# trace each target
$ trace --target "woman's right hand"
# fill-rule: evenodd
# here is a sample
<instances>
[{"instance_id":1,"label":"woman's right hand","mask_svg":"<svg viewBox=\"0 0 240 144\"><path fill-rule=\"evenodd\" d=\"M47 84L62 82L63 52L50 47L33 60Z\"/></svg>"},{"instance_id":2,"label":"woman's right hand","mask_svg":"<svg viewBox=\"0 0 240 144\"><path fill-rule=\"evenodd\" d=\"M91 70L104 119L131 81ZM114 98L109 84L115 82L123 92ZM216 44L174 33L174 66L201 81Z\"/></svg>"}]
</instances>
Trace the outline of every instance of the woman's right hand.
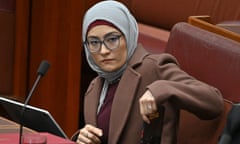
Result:
<instances>
[{"instance_id":1,"label":"woman's right hand","mask_svg":"<svg viewBox=\"0 0 240 144\"><path fill-rule=\"evenodd\" d=\"M139 100L140 112L142 116L142 118L146 123L150 124L151 117L156 115L157 109L158 111L156 101L152 94L148 89L141 97Z\"/></svg>"},{"instance_id":2,"label":"woman's right hand","mask_svg":"<svg viewBox=\"0 0 240 144\"><path fill-rule=\"evenodd\" d=\"M104 134L103 133L101 129L95 127L95 126L88 124L87 124L81 129L80 129L78 137L76 142L78 143L76 144L100 144L101 142L102 141L98 138L100 137Z\"/></svg>"}]
</instances>

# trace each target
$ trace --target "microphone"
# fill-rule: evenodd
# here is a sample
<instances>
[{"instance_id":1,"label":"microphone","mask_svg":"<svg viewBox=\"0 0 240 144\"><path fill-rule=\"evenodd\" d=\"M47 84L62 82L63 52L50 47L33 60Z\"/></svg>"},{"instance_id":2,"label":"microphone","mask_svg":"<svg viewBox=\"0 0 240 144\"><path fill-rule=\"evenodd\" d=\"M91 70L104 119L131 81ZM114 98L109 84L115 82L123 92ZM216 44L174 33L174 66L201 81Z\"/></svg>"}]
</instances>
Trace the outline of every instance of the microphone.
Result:
<instances>
[{"instance_id":1,"label":"microphone","mask_svg":"<svg viewBox=\"0 0 240 144\"><path fill-rule=\"evenodd\" d=\"M45 75L50 65L48 62L49 61L43 60L40 65L38 69L37 74L38 74L33 86L28 95L24 103L24 106L22 107L21 114L20 126L19 139L19 144L22 144L22 134L24 122L23 123L24 119L24 113L28 103L31 97L39 82L41 78L41 77Z\"/></svg>"}]
</instances>

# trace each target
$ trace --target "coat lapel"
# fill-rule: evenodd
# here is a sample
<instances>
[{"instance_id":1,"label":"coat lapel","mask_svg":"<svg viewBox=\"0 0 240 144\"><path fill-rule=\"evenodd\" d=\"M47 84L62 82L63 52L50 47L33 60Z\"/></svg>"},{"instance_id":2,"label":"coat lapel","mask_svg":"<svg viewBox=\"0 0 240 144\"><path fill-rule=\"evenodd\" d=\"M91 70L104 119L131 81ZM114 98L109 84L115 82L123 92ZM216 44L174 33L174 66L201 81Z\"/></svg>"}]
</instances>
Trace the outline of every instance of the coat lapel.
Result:
<instances>
[{"instance_id":1,"label":"coat lapel","mask_svg":"<svg viewBox=\"0 0 240 144\"><path fill-rule=\"evenodd\" d=\"M117 90L115 94L114 100L112 106L110 122L109 133L109 143L117 143L118 140L120 135L121 134L125 124L130 113L131 108L132 104L135 99L135 93L137 89L139 83L140 77L140 75L132 70L133 69L127 68L120 82Z\"/></svg>"},{"instance_id":2,"label":"coat lapel","mask_svg":"<svg viewBox=\"0 0 240 144\"><path fill-rule=\"evenodd\" d=\"M138 90L138 86L140 82L141 76L141 74L136 71L135 68L142 63L143 59L149 54L145 49L143 49L141 45L139 45L131 59L128 66L123 75L117 89L112 106L110 122L109 131L109 139L108 143L114 144L117 143L123 130L128 118L130 114L131 108L133 101L138 100L137 98L136 100L136 93Z\"/></svg>"},{"instance_id":3,"label":"coat lapel","mask_svg":"<svg viewBox=\"0 0 240 144\"><path fill-rule=\"evenodd\" d=\"M96 122L97 114L97 108L101 91L102 87L102 81L100 77L99 77L95 79L94 82L91 83L91 85L86 93L86 97L84 99L84 112L85 122L89 124L91 124L95 126L97 125L97 120Z\"/></svg>"}]
</instances>

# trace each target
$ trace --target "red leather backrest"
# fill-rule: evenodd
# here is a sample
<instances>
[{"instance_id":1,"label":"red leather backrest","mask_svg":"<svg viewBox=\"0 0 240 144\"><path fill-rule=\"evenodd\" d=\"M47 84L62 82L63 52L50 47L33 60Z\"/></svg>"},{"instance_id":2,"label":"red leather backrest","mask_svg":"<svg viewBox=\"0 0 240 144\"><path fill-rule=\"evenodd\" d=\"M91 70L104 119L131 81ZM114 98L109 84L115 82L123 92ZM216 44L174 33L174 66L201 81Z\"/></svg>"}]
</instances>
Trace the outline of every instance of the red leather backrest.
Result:
<instances>
[{"instance_id":1,"label":"red leather backrest","mask_svg":"<svg viewBox=\"0 0 240 144\"><path fill-rule=\"evenodd\" d=\"M169 39L165 50L168 53L170 53L176 57L180 64L181 68L196 78L212 85L218 88L222 92L224 99L225 104L223 113L217 118L213 120L201 120L194 115L186 111L182 110L181 111L179 127L178 144L216 144L221 134L226 122L227 115L233 105L231 101L240 102L240 91L239 87L240 83L240 79L239 75L240 71L240 43L210 32L191 25L190 24L181 22L176 24L171 31Z\"/></svg>"},{"instance_id":2,"label":"red leather backrest","mask_svg":"<svg viewBox=\"0 0 240 144\"><path fill-rule=\"evenodd\" d=\"M170 53L175 56L178 60L181 66L184 70L198 79L208 83L218 88L222 93L224 98L234 102L240 102L240 75L240 43L224 37L191 25L187 23L182 22L175 25L172 30L166 48L166 52Z\"/></svg>"}]
</instances>

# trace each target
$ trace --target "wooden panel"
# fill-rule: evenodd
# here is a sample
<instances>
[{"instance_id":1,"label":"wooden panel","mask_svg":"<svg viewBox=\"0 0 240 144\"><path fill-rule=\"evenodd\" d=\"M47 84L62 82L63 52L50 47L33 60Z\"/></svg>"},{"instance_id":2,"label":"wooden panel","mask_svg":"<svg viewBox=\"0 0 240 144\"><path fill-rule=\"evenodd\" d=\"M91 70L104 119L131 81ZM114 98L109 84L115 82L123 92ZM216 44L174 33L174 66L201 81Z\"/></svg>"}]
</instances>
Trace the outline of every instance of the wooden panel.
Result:
<instances>
[{"instance_id":1,"label":"wooden panel","mask_svg":"<svg viewBox=\"0 0 240 144\"><path fill-rule=\"evenodd\" d=\"M18 1L18 0L16 2L16 42L15 49L14 54L15 52L14 59L14 84L13 95L17 97L19 100L23 101L25 97L27 94L27 89L28 69L28 62L29 42L29 31L30 27L29 26L30 8L30 4L29 0Z\"/></svg>"},{"instance_id":2,"label":"wooden panel","mask_svg":"<svg viewBox=\"0 0 240 144\"><path fill-rule=\"evenodd\" d=\"M14 55L13 57L14 46L15 32L14 34L15 24L15 14L13 13L1 12L0 10L0 32L1 30L0 37L0 93L3 94L11 95L12 94L13 84L13 63Z\"/></svg>"},{"instance_id":3,"label":"wooden panel","mask_svg":"<svg viewBox=\"0 0 240 144\"><path fill-rule=\"evenodd\" d=\"M0 0L0 11L3 12L7 12L14 13L15 11L15 5L16 1L14 0Z\"/></svg>"},{"instance_id":4,"label":"wooden panel","mask_svg":"<svg viewBox=\"0 0 240 144\"><path fill-rule=\"evenodd\" d=\"M0 71L0 94L11 95L12 95L13 87L13 62L14 56L15 36L15 0L7 0L9 1L4 0L0 0L0 32L1 30L0 37Z\"/></svg>"},{"instance_id":5,"label":"wooden panel","mask_svg":"<svg viewBox=\"0 0 240 144\"><path fill-rule=\"evenodd\" d=\"M79 118L80 78L81 56L81 21L83 13L83 1L75 0L70 1L50 0L34 0L32 3L32 21L30 53L29 66L29 72L30 76L29 83L29 89L36 78L36 71L42 59L48 60L51 66L45 77L43 77L39 86L30 102L33 105L49 110L68 136L71 136L78 128Z\"/></svg>"},{"instance_id":6,"label":"wooden panel","mask_svg":"<svg viewBox=\"0 0 240 144\"><path fill-rule=\"evenodd\" d=\"M234 40L240 42L240 34L236 33L221 27L213 24L211 22L211 17L207 15L200 15L198 16L190 16L188 19L188 23L192 25L196 26L209 31L223 36Z\"/></svg>"}]
</instances>

